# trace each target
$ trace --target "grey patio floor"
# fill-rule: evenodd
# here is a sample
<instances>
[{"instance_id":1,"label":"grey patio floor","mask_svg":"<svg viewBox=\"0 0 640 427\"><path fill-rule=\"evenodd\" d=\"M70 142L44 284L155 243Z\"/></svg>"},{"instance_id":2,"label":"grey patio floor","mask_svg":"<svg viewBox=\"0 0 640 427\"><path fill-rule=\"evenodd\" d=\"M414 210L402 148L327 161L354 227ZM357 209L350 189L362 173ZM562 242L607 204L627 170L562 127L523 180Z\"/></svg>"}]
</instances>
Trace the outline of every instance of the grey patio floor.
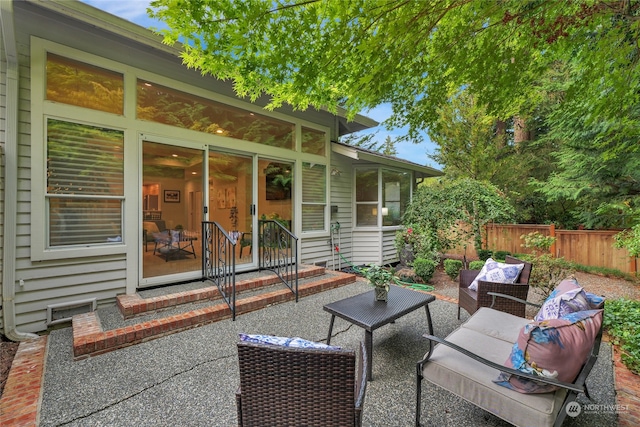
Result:
<instances>
[{"instance_id":1,"label":"grey patio floor","mask_svg":"<svg viewBox=\"0 0 640 427\"><path fill-rule=\"evenodd\" d=\"M371 290L366 283L359 281L354 284L300 299L298 303L285 303L237 317L236 321L226 320L79 361L72 361L72 334L70 328L53 331L49 338L40 421L40 426L237 426L234 394L238 384L236 343L238 332L296 336L317 341L325 341L331 315L321 310L324 304ZM426 317L423 310L418 310L374 332L373 369L374 381L369 383L364 410L364 426L409 426L414 424L415 386L415 364L423 355L428 345L421 335L426 332ZM429 426L505 426L509 424L425 382L423 390L423 421ZM603 343L599 360L588 381L592 396L598 404L615 405L610 344ZM445 336L459 325L454 304L438 300L430 305L436 335ZM336 318L332 344L355 349L364 336L363 329ZM565 426L616 426L615 413L584 413L565 421ZM588 403L583 396L579 402Z\"/></svg>"}]
</instances>

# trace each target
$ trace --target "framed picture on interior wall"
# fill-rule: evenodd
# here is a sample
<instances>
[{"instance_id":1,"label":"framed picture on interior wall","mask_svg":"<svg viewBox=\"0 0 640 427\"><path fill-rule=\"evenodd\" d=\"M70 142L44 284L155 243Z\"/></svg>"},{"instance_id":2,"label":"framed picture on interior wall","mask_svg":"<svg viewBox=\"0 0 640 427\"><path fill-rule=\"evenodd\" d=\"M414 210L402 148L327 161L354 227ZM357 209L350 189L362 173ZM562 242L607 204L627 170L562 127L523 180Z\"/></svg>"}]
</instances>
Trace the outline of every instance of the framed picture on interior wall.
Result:
<instances>
[{"instance_id":1,"label":"framed picture on interior wall","mask_svg":"<svg viewBox=\"0 0 640 427\"><path fill-rule=\"evenodd\" d=\"M218 189L217 192L217 208L219 209L223 209L226 207L225 196L225 190L223 189Z\"/></svg>"},{"instance_id":2,"label":"framed picture on interior wall","mask_svg":"<svg viewBox=\"0 0 640 427\"><path fill-rule=\"evenodd\" d=\"M180 201L180 191L178 190L164 190L164 202L167 203L179 203Z\"/></svg>"},{"instance_id":3,"label":"framed picture on interior wall","mask_svg":"<svg viewBox=\"0 0 640 427\"><path fill-rule=\"evenodd\" d=\"M236 206L236 187L230 187L226 189L226 208L232 208Z\"/></svg>"}]
</instances>

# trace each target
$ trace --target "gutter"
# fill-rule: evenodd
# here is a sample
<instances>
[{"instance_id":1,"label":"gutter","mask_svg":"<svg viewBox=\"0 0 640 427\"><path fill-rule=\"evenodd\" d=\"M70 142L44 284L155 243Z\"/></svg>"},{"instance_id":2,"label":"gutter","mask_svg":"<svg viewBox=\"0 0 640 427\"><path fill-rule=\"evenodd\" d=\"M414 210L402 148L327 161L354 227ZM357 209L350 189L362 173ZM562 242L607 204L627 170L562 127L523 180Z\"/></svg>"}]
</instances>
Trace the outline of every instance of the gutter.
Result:
<instances>
[{"instance_id":1,"label":"gutter","mask_svg":"<svg viewBox=\"0 0 640 427\"><path fill-rule=\"evenodd\" d=\"M19 81L19 69L13 10L13 1L0 1L0 21L7 65L6 76L6 104L4 158L4 218L3 231L4 235L3 250L2 291L2 298L3 334L12 341L20 341L37 338L36 334L20 332L16 329L15 293L16 261L17 196L18 133Z\"/></svg>"}]
</instances>

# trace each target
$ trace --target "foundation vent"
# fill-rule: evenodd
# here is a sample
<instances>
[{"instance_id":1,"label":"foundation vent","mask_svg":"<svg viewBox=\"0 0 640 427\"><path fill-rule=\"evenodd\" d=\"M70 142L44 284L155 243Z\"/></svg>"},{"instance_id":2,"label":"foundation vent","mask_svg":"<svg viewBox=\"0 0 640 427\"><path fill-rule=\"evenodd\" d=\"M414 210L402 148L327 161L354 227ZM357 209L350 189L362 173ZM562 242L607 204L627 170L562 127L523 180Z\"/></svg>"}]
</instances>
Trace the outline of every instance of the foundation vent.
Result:
<instances>
[{"instance_id":1,"label":"foundation vent","mask_svg":"<svg viewBox=\"0 0 640 427\"><path fill-rule=\"evenodd\" d=\"M95 311L97 304L96 298L68 302L48 305L47 308L47 317L46 324L49 326L70 321L74 315Z\"/></svg>"}]
</instances>

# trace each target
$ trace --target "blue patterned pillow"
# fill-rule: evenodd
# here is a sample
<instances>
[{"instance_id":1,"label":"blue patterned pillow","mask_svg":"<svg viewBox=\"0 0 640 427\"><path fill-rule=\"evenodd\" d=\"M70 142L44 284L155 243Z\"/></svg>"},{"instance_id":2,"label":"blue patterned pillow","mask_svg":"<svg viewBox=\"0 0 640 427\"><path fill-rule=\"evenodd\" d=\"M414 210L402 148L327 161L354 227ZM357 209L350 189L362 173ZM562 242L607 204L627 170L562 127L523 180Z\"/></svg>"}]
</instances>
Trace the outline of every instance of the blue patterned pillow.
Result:
<instances>
[{"instance_id":1,"label":"blue patterned pillow","mask_svg":"<svg viewBox=\"0 0 640 427\"><path fill-rule=\"evenodd\" d=\"M524 264L512 264L502 263L495 261L491 258L488 258L480 272L469 286L469 290L477 291L478 281L486 281L490 282L511 284L515 283L524 267Z\"/></svg>"},{"instance_id":2,"label":"blue patterned pillow","mask_svg":"<svg viewBox=\"0 0 640 427\"><path fill-rule=\"evenodd\" d=\"M562 280L545 301L533 320L539 321L551 319L557 319L569 313L584 311L591 308L585 292L574 278Z\"/></svg>"},{"instance_id":3,"label":"blue patterned pillow","mask_svg":"<svg viewBox=\"0 0 640 427\"><path fill-rule=\"evenodd\" d=\"M306 348L310 348L332 350L339 350L342 348L338 346L332 346L316 342L306 340L296 337L281 337L269 335L247 334L240 333L238 338L242 341L257 343L262 344L277 345L285 347Z\"/></svg>"},{"instance_id":4,"label":"blue patterned pillow","mask_svg":"<svg viewBox=\"0 0 640 427\"><path fill-rule=\"evenodd\" d=\"M556 319L567 315L571 313L595 309L602 308L604 302L604 298L587 292L580 286L575 278L571 277L562 281L554 290L545 301L537 314L533 320L540 321L550 319Z\"/></svg>"}]
</instances>

